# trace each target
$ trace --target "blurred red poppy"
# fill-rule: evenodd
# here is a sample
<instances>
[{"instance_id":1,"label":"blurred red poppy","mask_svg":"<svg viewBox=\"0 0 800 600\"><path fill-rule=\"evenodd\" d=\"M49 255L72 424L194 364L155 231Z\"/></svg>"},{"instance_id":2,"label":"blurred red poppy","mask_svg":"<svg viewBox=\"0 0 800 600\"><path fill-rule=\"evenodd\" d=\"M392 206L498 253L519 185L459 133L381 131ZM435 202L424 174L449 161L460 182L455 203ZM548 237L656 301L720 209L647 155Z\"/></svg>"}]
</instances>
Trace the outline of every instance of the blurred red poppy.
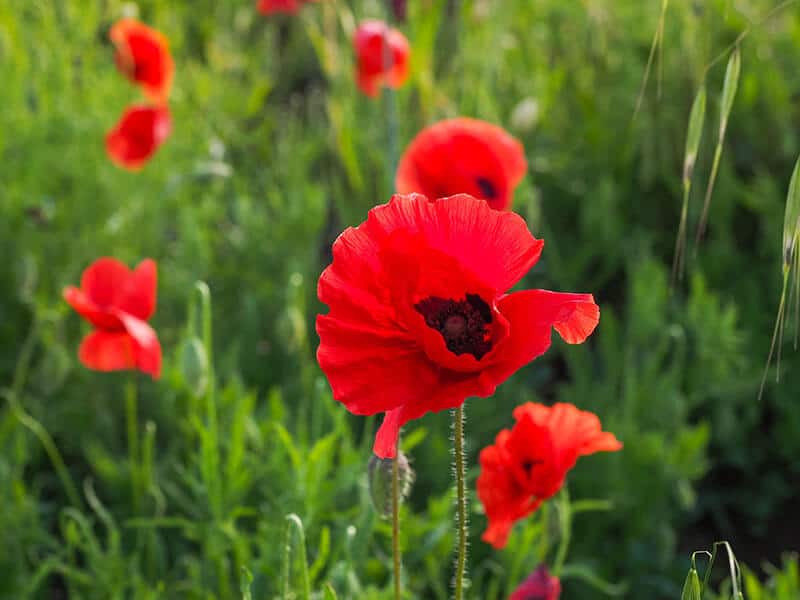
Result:
<instances>
[{"instance_id":1,"label":"blurred red poppy","mask_svg":"<svg viewBox=\"0 0 800 600\"><path fill-rule=\"evenodd\" d=\"M510 595L509 600L558 600L561 592L560 578L550 575L546 566L541 565Z\"/></svg>"},{"instance_id":2,"label":"blurred red poppy","mask_svg":"<svg viewBox=\"0 0 800 600\"><path fill-rule=\"evenodd\" d=\"M532 236L522 218L513 213L493 210L486 202L464 195L430 201L420 194L395 195L389 203L373 208L364 224L345 230L333 244L333 262L320 276L317 295L331 310L316 319L320 343L316 357L331 383L334 399L344 404L349 411L360 416L386 412L373 449L378 458L394 458L399 430L410 419L461 405L468 396L489 397L513 372L548 350L552 327L569 343L582 343L599 322L599 310L591 295L532 290L505 294L538 260L544 243Z\"/></svg>"},{"instance_id":3,"label":"blurred red poppy","mask_svg":"<svg viewBox=\"0 0 800 600\"><path fill-rule=\"evenodd\" d=\"M375 97L382 86L398 88L408 79L410 50L406 37L396 29L390 28L382 21L370 20L359 24L354 37L354 48L357 60L356 79L358 87L368 96Z\"/></svg>"},{"instance_id":4,"label":"blurred red poppy","mask_svg":"<svg viewBox=\"0 0 800 600\"><path fill-rule=\"evenodd\" d=\"M462 192L486 200L494 209L503 210L510 208L512 202L514 189L524 177L527 167L523 146L505 130L489 123L471 118L456 118L435 123L420 132L405 151L399 162L396 178L396 187L399 194L417 192L433 197L444 197Z\"/></svg>"},{"instance_id":5,"label":"blurred red poppy","mask_svg":"<svg viewBox=\"0 0 800 600\"><path fill-rule=\"evenodd\" d=\"M592 413L579 410L573 404L558 403L550 407L541 404L527 403L514 409L513 415L517 422L511 430L502 430L496 437L495 444L484 448L480 454L481 472L477 481L478 496L484 507L490 525L481 538L496 548L504 547L514 522L533 513L543 501L553 496L562 486L568 471L573 468L579 457L602 451L617 451L623 447L612 433L603 432L599 418Z\"/></svg>"},{"instance_id":6,"label":"blurred red poppy","mask_svg":"<svg viewBox=\"0 0 800 600\"><path fill-rule=\"evenodd\" d=\"M109 35L116 49L115 60L120 71L133 82L141 85L146 95L160 105L166 102L170 92L174 73L174 64L169 51L167 38L159 32L133 19L124 19L114 24Z\"/></svg>"},{"instance_id":7,"label":"blurred red poppy","mask_svg":"<svg viewBox=\"0 0 800 600\"><path fill-rule=\"evenodd\" d=\"M304 4L310 3L317 0L259 0L257 7L260 13L267 15L275 13L295 14L301 9Z\"/></svg>"},{"instance_id":8,"label":"blurred red poppy","mask_svg":"<svg viewBox=\"0 0 800 600\"><path fill-rule=\"evenodd\" d=\"M110 158L116 165L129 170L139 170L144 166L170 134L172 126L170 112L166 106L155 107L139 105L128 108L114 128L106 135L106 149Z\"/></svg>"},{"instance_id":9,"label":"blurred red poppy","mask_svg":"<svg viewBox=\"0 0 800 600\"><path fill-rule=\"evenodd\" d=\"M95 261L82 273L81 288L70 286L64 289L64 298L81 316L92 324L94 330L83 339L79 351L79 360L88 368L100 371L135 369L150 375L154 380L160 376L162 356L161 347L156 334L147 322L154 312L156 305L156 263L151 259L144 260L132 271L123 263L113 258L104 257Z\"/></svg>"}]
</instances>

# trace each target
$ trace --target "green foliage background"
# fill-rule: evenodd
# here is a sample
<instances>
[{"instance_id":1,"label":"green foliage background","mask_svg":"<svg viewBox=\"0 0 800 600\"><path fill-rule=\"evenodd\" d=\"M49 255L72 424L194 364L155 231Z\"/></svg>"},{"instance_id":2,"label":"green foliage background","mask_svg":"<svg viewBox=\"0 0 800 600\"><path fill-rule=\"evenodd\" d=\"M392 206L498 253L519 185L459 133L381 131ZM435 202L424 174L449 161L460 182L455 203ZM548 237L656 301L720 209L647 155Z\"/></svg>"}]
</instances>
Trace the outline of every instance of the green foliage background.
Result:
<instances>
[{"instance_id":1,"label":"green foliage background","mask_svg":"<svg viewBox=\"0 0 800 600\"><path fill-rule=\"evenodd\" d=\"M360 96L353 84L350 35L357 19L387 15L379 1L324 0L295 17L262 18L251 0L140 1L138 16L168 35L178 68L171 105L175 132L142 173L121 172L104 155L103 137L138 92L116 72L106 30L132 6L115 0L10 0L0 4L0 383L16 401L0 405L0 598L238 598L241 567L253 572L252 598L280 598L287 514L296 512L304 525L311 585L320 598L327 582L341 598L387 598L390 581L390 529L371 509L364 479L376 420L351 417L334 401L314 358L315 285L336 234L390 195L386 105ZM583 459L568 479L573 500L608 498L613 509L576 514L564 598L678 598L690 552L724 536L753 568L799 546L800 522L787 509L798 502L800 423L798 358L787 331L779 385L769 384L762 400L756 399L780 292L781 236L786 187L797 155L800 83L800 5L792 2L763 24L759 21L777 4L768 0L675 1L668 6L662 38L637 117L634 112L659 15L660 3L616 0L411 0L405 31L413 48L413 79L395 95L400 149L427 123L461 114L502 124L523 142L530 167L513 206L546 243L542 260L522 285L593 293L603 309L601 324L589 343L574 348L561 344L508 381L492 399L466 402L469 464L500 429L511 425L511 408L527 400L567 401L594 412L626 444L623 452ZM159 307L153 321L165 350L165 375L158 383L130 374L97 374L81 368L74 355L85 328L60 297L93 259L104 254L132 264L149 255L159 263ZM404 440L418 479L401 517L407 597L447 599L452 575L453 520L448 414L438 414L410 424ZM691 102L702 80L708 84L709 100L689 219L695 224L710 169L726 56L705 70L744 31L741 74L704 241L689 248L687 277L671 288L670 269L680 210L683 151ZM517 527L506 550L495 552L478 540L485 520L472 502L471 598L503 598L558 542L554 506ZM202 336L197 279L209 283L213 308L212 394L198 390L198 377L211 374L197 363ZM752 598L796 598L796 564L787 559L785 572L761 589L753 574L746 591ZM79 495L71 500L25 414L38 421L58 446ZM132 466L126 442L125 394L138 389L142 461ZM299 594L302 559L291 560L290 588ZM130 481L138 476L143 494L135 501Z\"/></svg>"}]
</instances>

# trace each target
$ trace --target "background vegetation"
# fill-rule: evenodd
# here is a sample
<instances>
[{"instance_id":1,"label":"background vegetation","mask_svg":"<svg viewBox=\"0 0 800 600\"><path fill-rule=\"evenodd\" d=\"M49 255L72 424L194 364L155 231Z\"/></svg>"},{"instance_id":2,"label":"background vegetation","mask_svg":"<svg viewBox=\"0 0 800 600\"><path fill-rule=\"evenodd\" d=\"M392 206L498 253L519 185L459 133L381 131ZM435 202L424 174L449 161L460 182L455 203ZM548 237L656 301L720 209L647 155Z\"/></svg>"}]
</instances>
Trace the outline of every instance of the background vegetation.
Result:
<instances>
[{"instance_id":1,"label":"background vegetation","mask_svg":"<svg viewBox=\"0 0 800 600\"><path fill-rule=\"evenodd\" d=\"M316 278L330 258L330 241L391 194L386 106L361 96L353 85L350 35L357 19L387 16L377 0L322 1L295 17L261 18L250 0L141 1L135 6L114 0L9 0L0 4L0 384L6 391L0 414L0 598L237 598L242 566L252 572L252 598L281 597L286 514L297 513L304 526L311 587L320 591L329 582L340 598L384 598L390 587L390 529L371 509L364 481L375 420L352 417L334 401L315 361ZM724 537L750 567L745 597L784 600L798 598L797 561L782 553L799 550L800 371L787 329L780 381L757 399L780 292L784 203L792 167L800 149L800 5L790 2L765 22L772 0L664 1L663 31L645 87L642 81L662 7L658 3L615 0L463 0L412 0L404 30L413 48L413 80L396 95L398 147L402 148L423 125L453 115L475 116L503 125L524 143L530 167L513 206L547 244L542 260L523 286L592 292L602 307L602 323L587 345L570 348L561 343L506 383L492 400L470 400L466 407L470 465L523 400L568 401L595 412L626 445L623 452L584 459L569 476L573 500L607 498L613 508L576 514L564 598L679 598L690 553ZM158 383L130 374L97 374L81 368L74 356L84 327L61 298L62 286L78 282L82 269L103 254L134 264L147 255L159 263L159 308L153 321L165 350L165 373ZM119 171L104 155L103 136L138 93L116 72L106 30L131 9L169 37L176 62L172 136L142 173ZM410 424L403 439L418 478L402 516L404 560L409 598L448 598L453 544L449 417L440 413ZM686 278L670 287L670 270L681 205L684 147L692 98L705 80L709 100L688 215L692 240L717 138L722 83L730 45L743 31L741 76L730 119L705 239L688 247ZM486 522L473 501L471 559L474 598L502 598L543 559L559 535L554 507L517 527L506 550L495 552L477 539ZM130 461L125 426L126 395L139 392L140 460ZM47 452L45 435L52 436L78 492L70 497ZM202 328L203 297L197 280L208 282L213 310L213 340ZM302 589L301 559L293 560L287 577L294 591Z\"/></svg>"}]
</instances>

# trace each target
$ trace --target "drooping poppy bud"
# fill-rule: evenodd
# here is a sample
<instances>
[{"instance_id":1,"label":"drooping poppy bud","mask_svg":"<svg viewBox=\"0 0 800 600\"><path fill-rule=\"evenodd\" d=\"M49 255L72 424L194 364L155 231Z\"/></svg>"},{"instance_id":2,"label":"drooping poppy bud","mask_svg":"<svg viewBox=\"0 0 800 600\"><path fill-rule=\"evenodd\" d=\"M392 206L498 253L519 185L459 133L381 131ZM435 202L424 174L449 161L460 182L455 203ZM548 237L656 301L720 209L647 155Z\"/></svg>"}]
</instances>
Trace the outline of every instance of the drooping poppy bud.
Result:
<instances>
[{"instance_id":1,"label":"drooping poppy bud","mask_svg":"<svg viewBox=\"0 0 800 600\"><path fill-rule=\"evenodd\" d=\"M370 495L374 506L379 515L386 518L392 514L392 482L394 463L397 459L398 475L398 500L400 504L409 496L415 477L415 473L411 468L407 458L403 452L398 452L396 459L382 459L373 454L370 458L368 465L368 479Z\"/></svg>"},{"instance_id":2,"label":"drooping poppy bud","mask_svg":"<svg viewBox=\"0 0 800 600\"><path fill-rule=\"evenodd\" d=\"M172 126L170 112L166 106L155 107L140 105L136 105L127 109L115 127L106 135L106 150L110 158L117 166L130 170L139 170L144 166L170 134Z\"/></svg>"},{"instance_id":3,"label":"drooping poppy bud","mask_svg":"<svg viewBox=\"0 0 800 600\"><path fill-rule=\"evenodd\" d=\"M390 28L383 21L369 20L359 25L354 38L354 46L357 62L356 78L358 87L369 97L376 97L381 87L399 88L405 83L409 75L410 48L406 37L396 29Z\"/></svg>"},{"instance_id":4,"label":"drooping poppy bud","mask_svg":"<svg viewBox=\"0 0 800 600\"><path fill-rule=\"evenodd\" d=\"M141 86L146 95L154 102L162 104L167 101L171 88L174 72L174 65L169 49L167 38L159 32L133 19L124 19L115 23L108 34L116 49L115 61L120 71L133 82Z\"/></svg>"},{"instance_id":5,"label":"drooping poppy bud","mask_svg":"<svg viewBox=\"0 0 800 600\"><path fill-rule=\"evenodd\" d=\"M561 592L560 578L550 575L546 566L541 565L510 595L509 600L558 600Z\"/></svg>"}]
</instances>

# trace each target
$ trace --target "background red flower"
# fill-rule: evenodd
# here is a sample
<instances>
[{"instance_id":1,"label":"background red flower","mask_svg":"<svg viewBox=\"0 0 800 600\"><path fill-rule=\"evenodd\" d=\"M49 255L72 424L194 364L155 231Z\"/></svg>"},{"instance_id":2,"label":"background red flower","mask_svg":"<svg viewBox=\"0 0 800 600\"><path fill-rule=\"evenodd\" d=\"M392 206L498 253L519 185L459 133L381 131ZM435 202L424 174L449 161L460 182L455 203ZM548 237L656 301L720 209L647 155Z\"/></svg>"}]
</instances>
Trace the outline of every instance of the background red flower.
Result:
<instances>
[{"instance_id":1,"label":"background red flower","mask_svg":"<svg viewBox=\"0 0 800 600\"><path fill-rule=\"evenodd\" d=\"M523 146L502 128L483 121L467 118L458 118L439 122L424 129L415 137L400 159L396 177L396 188L399 193L419 192L430 197L443 197L461 193L466 193L489 202L493 208L503 210L509 208L512 202L514 189L524 177L527 167Z\"/></svg>"},{"instance_id":2,"label":"background red flower","mask_svg":"<svg viewBox=\"0 0 800 600\"><path fill-rule=\"evenodd\" d=\"M558 600L561 593L561 586L559 578L550 574L546 566L541 565L510 595L509 600Z\"/></svg>"},{"instance_id":3,"label":"background red flower","mask_svg":"<svg viewBox=\"0 0 800 600\"><path fill-rule=\"evenodd\" d=\"M598 417L592 413L580 410L571 404L558 403L550 407L541 404L527 403L516 408L513 415L517 422L511 430L502 430L497 436L494 445L484 448L480 455L481 472L477 482L478 495L484 506L489 525L481 538L497 548L504 547L514 522L534 512L544 500L554 495L562 486L566 475L580 457L602 451L616 451L623 447L613 434L603 431Z\"/></svg>"},{"instance_id":4,"label":"background red flower","mask_svg":"<svg viewBox=\"0 0 800 600\"><path fill-rule=\"evenodd\" d=\"M581 343L592 331L599 320L599 310L590 294L570 294L533 290L505 294L536 263L544 243L532 236L521 216L491 209L486 202L464 195L432 201L419 194L394 196L389 204L376 207L359 227L346 229L333 245L333 263L319 276L318 295L330 308L329 314L319 316L316 323L321 342L316 356L332 387L334 398L356 415L387 413L376 437L374 452L381 458L394 457L400 426L427 413L461 405L468 396L488 397L511 374L548 349L553 326L570 343Z\"/></svg>"},{"instance_id":5,"label":"background red flower","mask_svg":"<svg viewBox=\"0 0 800 600\"><path fill-rule=\"evenodd\" d=\"M295 14L301 9L304 4L316 1L317 0L258 0L257 8L260 13L267 15L276 13Z\"/></svg>"},{"instance_id":6,"label":"background red flower","mask_svg":"<svg viewBox=\"0 0 800 600\"><path fill-rule=\"evenodd\" d=\"M356 78L358 87L367 95L371 97L377 96L381 86L399 88L408 80L410 49L406 37L396 29L390 28L382 21L369 20L360 24L356 31L353 42L357 61Z\"/></svg>"},{"instance_id":7,"label":"background red flower","mask_svg":"<svg viewBox=\"0 0 800 600\"><path fill-rule=\"evenodd\" d=\"M170 134L172 127L170 112L166 106L155 107L138 105L128 108L114 128L106 135L106 150L112 162L121 167L130 170L138 170L144 166Z\"/></svg>"},{"instance_id":8,"label":"background red flower","mask_svg":"<svg viewBox=\"0 0 800 600\"><path fill-rule=\"evenodd\" d=\"M116 49L115 60L120 71L133 82L140 85L147 96L157 103L162 104L167 101L171 88L174 72L174 63L169 51L167 38L159 32L133 19L122 19L112 27L109 35Z\"/></svg>"},{"instance_id":9,"label":"background red flower","mask_svg":"<svg viewBox=\"0 0 800 600\"><path fill-rule=\"evenodd\" d=\"M101 371L137 369L157 379L160 375L162 357L160 344L154 331L146 322L155 311L157 275L155 261L146 258L132 271L123 263L113 258L104 257L97 260L83 272L80 288L70 286L64 289L64 298L82 317L92 324L94 330L83 339L79 351L79 360L88 368Z\"/></svg>"}]
</instances>

